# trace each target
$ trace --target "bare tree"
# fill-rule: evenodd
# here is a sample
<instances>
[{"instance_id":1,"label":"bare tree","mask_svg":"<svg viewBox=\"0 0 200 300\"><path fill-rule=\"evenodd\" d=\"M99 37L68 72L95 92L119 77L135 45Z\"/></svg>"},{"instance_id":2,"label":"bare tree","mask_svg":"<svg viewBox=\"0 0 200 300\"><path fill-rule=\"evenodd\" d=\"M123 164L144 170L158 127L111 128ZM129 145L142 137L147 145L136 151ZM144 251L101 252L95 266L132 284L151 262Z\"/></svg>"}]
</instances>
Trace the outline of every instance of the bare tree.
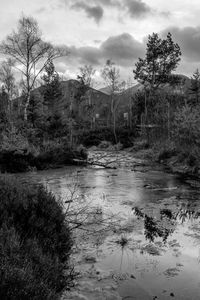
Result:
<instances>
[{"instance_id":1,"label":"bare tree","mask_svg":"<svg viewBox=\"0 0 200 300\"><path fill-rule=\"evenodd\" d=\"M29 105L31 92L34 88L37 79L39 75L45 67L48 61L68 54L66 50L59 47L55 47L51 44L42 40L42 34L39 28L37 21L31 17L22 16L18 23L18 27L17 31L14 31L1 43L0 48L1 53L5 54L12 58L15 62L15 67L22 73L24 90L25 92L24 117L25 122L27 119L27 109Z\"/></svg>"},{"instance_id":2,"label":"bare tree","mask_svg":"<svg viewBox=\"0 0 200 300\"><path fill-rule=\"evenodd\" d=\"M80 75L77 77L82 78L82 79L85 85L89 86L87 87L92 87L93 85L93 77L96 71L91 65L85 65L82 67L80 67Z\"/></svg>"},{"instance_id":3,"label":"bare tree","mask_svg":"<svg viewBox=\"0 0 200 300\"><path fill-rule=\"evenodd\" d=\"M116 67L114 62L108 59L102 71L102 76L107 84L108 84L109 92L111 100L110 110L111 112L111 117L113 125L113 133L115 138L115 142L117 143L116 126L116 112L119 105L120 99L121 99L120 94L121 91L123 86L124 86L124 82L120 82L120 73L119 68Z\"/></svg>"},{"instance_id":4,"label":"bare tree","mask_svg":"<svg viewBox=\"0 0 200 300\"><path fill-rule=\"evenodd\" d=\"M95 105L92 100L93 91L92 88L94 82L93 77L96 71L91 65L83 65L85 66L78 68L80 69L80 73L77 77L80 83L79 90L80 98L86 100L85 102L85 106L87 113L88 116L90 120L91 125L91 129L92 129L94 120L94 117Z\"/></svg>"}]
</instances>

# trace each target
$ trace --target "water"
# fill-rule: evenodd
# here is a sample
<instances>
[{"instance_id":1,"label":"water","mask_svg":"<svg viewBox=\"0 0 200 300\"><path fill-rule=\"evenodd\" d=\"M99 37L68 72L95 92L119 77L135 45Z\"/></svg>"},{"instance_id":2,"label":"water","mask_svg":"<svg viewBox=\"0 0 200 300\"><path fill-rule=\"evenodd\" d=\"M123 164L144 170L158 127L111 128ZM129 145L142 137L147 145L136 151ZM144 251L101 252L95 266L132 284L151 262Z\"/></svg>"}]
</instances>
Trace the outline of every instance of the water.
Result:
<instances>
[{"instance_id":1,"label":"water","mask_svg":"<svg viewBox=\"0 0 200 300\"><path fill-rule=\"evenodd\" d=\"M123 168L117 170L74 167L67 167L62 169L44 171L19 175L27 181L32 181L44 184L57 196L62 197L65 201L69 196L69 187L78 175L78 193L90 200L90 204L102 208L103 215L114 214L122 226L103 234L87 237L87 242L85 246L86 251L93 251L97 258L96 267L106 271L113 272L113 276L118 283L121 296L128 299L135 299L135 284L147 293L151 299L200 299L200 190L194 189L178 180L175 176L161 171L136 172ZM137 299L144 299L141 292ZM80 248L85 244L81 241Z\"/></svg>"}]
</instances>

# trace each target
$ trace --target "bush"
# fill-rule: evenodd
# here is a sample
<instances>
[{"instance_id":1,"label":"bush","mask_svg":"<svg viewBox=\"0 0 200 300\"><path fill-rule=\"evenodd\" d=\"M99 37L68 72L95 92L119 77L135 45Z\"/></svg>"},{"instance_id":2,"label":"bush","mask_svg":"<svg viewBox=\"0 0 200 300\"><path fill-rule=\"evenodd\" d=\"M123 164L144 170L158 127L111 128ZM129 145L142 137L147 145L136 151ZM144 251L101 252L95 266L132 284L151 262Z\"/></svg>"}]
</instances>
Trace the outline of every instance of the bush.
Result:
<instances>
[{"instance_id":1,"label":"bush","mask_svg":"<svg viewBox=\"0 0 200 300\"><path fill-rule=\"evenodd\" d=\"M183 149L179 151L178 156L178 161L179 163L183 163L190 167L198 167L199 165L200 156L199 153L199 148L197 147L193 147L191 150Z\"/></svg>"},{"instance_id":2,"label":"bush","mask_svg":"<svg viewBox=\"0 0 200 300\"><path fill-rule=\"evenodd\" d=\"M85 146L88 147L94 146L98 146L102 141L109 141L112 143L114 143L114 137L112 131L108 128L102 128L104 129L100 129L84 131L79 135L79 142Z\"/></svg>"},{"instance_id":3,"label":"bush","mask_svg":"<svg viewBox=\"0 0 200 300\"><path fill-rule=\"evenodd\" d=\"M79 136L79 142L83 144L84 146L89 147L94 146L98 146L101 142L106 141L112 143L110 144L115 144L115 138L113 132L113 130L109 128L103 128L99 129L86 131L83 131ZM135 136L135 132L130 132L130 130L126 128L117 128L116 131L117 138L120 143L125 147L128 147L133 145L133 140Z\"/></svg>"},{"instance_id":4,"label":"bush","mask_svg":"<svg viewBox=\"0 0 200 300\"><path fill-rule=\"evenodd\" d=\"M177 154L177 150L172 142L166 142L164 143L158 144L154 147L155 149L156 154L157 152L157 158L158 162L160 162L164 160L168 159L176 155Z\"/></svg>"},{"instance_id":5,"label":"bush","mask_svg":"<svg viewBox=\"0 0 200 300\"><path fill-rule=\"evenodd\" d=\"M200 111L200 107L195 107L185 106L182 108L176 113L174 123L173 129L174 128L173 132L173 136L175 140L176 140L178 145L181 145L189 148L192 146L190 145L195 145L200 146L200 117L199 119Z\"/></svg>"},{"instance_id":6,"label":"bush","mask_svg":"<svg viewBox=\"0 0 200 300\"><path fill-rule=\"evenodd\" d=\"M136 140L133 147L133 150L138 151L145 149L148 149L149 148L149 144L147 140L146 139L142 139L140 138Z\"/></svg>"},{"instance_id":7,"label":"bush","mask_svg":"<svg viewBox=\"0 0 200 300\"><path fill-rule=\"evenodd\" d=\"M86 159L87 157L87 152L80 146L77 150L75 149L71 149L68 144L64 141L58 141L54 140L49 142L42 145L40 154L36 157L35 158L35 166L40 170L51 167L56 167L62 165L70 165L74 164L74 160L75 158L82 159Z\"/></svg>"},{"instance_id":8,"label":"bush","mask_svg":"<svg viewBox=\"0 0 200 300\"><path fill-rule=\"evenodd\" d=\"M15 132L2 133L1 137L0 148L0 172L9 172L11 173L28 171L35 167L39 170L46 169L52 167L57 167L61 165L67 165L74 164L74 158L85 159L87 158L87 153L85 149L80 147L76 150L69 147L68 142L65 138L56 139L45 142L41 142L37 147L30 143L20 132L14 131Z\"/></svg>"},{"instance_id":9,"label":"bush","mask_svg":"<svg viewBox=\"0 0 200 300\"><path fill-rule=\"evenodd\" d=\"M17 299L23 300L34 299L57 299L59 294L70 280L68 262L72 244L71 235L60 203L56 201L55 197L40 186L32 186L22 185L18 182L12 179L0 178L0 260L0 299L8 300Z\"/></svg>"},{"instance_id":10,"label":"bush","mask_svg":"<svg viewBox=\"0 0 200 300\"><path fill-rule=\"evenodd\" d=\"M111 142L107 141L101 141L99 145L97 146L101 149L106 149L112 146Z\"/></svg>"}]
</instances>

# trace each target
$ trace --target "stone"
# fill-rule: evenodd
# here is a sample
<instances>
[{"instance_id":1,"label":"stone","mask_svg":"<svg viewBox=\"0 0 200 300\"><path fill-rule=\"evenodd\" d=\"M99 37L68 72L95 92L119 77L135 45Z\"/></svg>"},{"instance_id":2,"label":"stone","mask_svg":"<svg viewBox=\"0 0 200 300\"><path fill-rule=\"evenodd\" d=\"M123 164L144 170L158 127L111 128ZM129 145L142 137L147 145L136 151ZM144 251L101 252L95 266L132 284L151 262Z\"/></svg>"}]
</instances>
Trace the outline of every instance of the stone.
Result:
<instances>
[{"instance_id":1,"label":"stone","mask_svg":"<svg viewBox=\"0 0 200 300\"><path fill-rule=\"evenodd\" d=\"M97 261L96 257L95 256L91 254L87 254L84 259L86 262L91 263L96 263Z\"/></svg>"}]
</instances>

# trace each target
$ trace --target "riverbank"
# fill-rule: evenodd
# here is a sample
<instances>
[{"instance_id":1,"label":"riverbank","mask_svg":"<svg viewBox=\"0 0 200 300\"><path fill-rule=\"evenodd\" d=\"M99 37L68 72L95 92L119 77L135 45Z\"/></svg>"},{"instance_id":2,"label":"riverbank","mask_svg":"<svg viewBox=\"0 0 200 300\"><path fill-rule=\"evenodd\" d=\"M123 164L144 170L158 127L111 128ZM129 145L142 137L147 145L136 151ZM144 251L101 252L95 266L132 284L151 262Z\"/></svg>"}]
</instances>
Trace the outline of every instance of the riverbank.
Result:
<instances>
[{"instance_id":1,"label":"riverbank","mask_svg":"<svg viewBox=\"0 0 200 300\"><path fill-rule=\"evenodd\" d=\"M104 141L99 144L99 146L94 146L90 148L93 151L105 151L112 152L132 153L134 158L142 160L144 163L144 165L148 165L153 164L156 166L158 164L163 165L166 171L176 174L183 178L188 179L200 180L200 163L199 150L196 146L191 148L189 145L183 147L177 146L174 142L170 141L158 141L151 145L145 139L137 138L133 141L133 146L126 148L120 143L113 145L109 142Z\"/></svg>"},{"instance_id":2,"label":"riverbank","mask_svg":"<svg viewBox=\"0 0 200 300\"><path fill-rule=\"evenodd\" d=\"M178 150L174 147L163 145L155 145L155 146L142 149L141 148L137 149L137 146L125 150L131 152L135 158L143 159L145 161L150 161L154 164L158 164L164 167L165 171L177 175L184 180L191 180L195 186L199 186L198 185L197 181L200 180L200 168L198 156L198 153L188 152L190 151Z\"/></svg>"},{"instance_id":3,"label":"riverbank","mask_svg":"<svg viewBox=\"0 0 200 300\"><path fill-rule=\"evenodd\" d=\"M13 147L9 147L6 149L1 149L0 154L0 173L11 173L26 172L36 170L42 170L62 167L66 165L77 165L79 160L85 160L87 157L87 153L83 147L79 147L73 148L69 147L68 144L61 144L53 141L44 147L23 147L19 148Z\"/></svg>"}]
</instances>

